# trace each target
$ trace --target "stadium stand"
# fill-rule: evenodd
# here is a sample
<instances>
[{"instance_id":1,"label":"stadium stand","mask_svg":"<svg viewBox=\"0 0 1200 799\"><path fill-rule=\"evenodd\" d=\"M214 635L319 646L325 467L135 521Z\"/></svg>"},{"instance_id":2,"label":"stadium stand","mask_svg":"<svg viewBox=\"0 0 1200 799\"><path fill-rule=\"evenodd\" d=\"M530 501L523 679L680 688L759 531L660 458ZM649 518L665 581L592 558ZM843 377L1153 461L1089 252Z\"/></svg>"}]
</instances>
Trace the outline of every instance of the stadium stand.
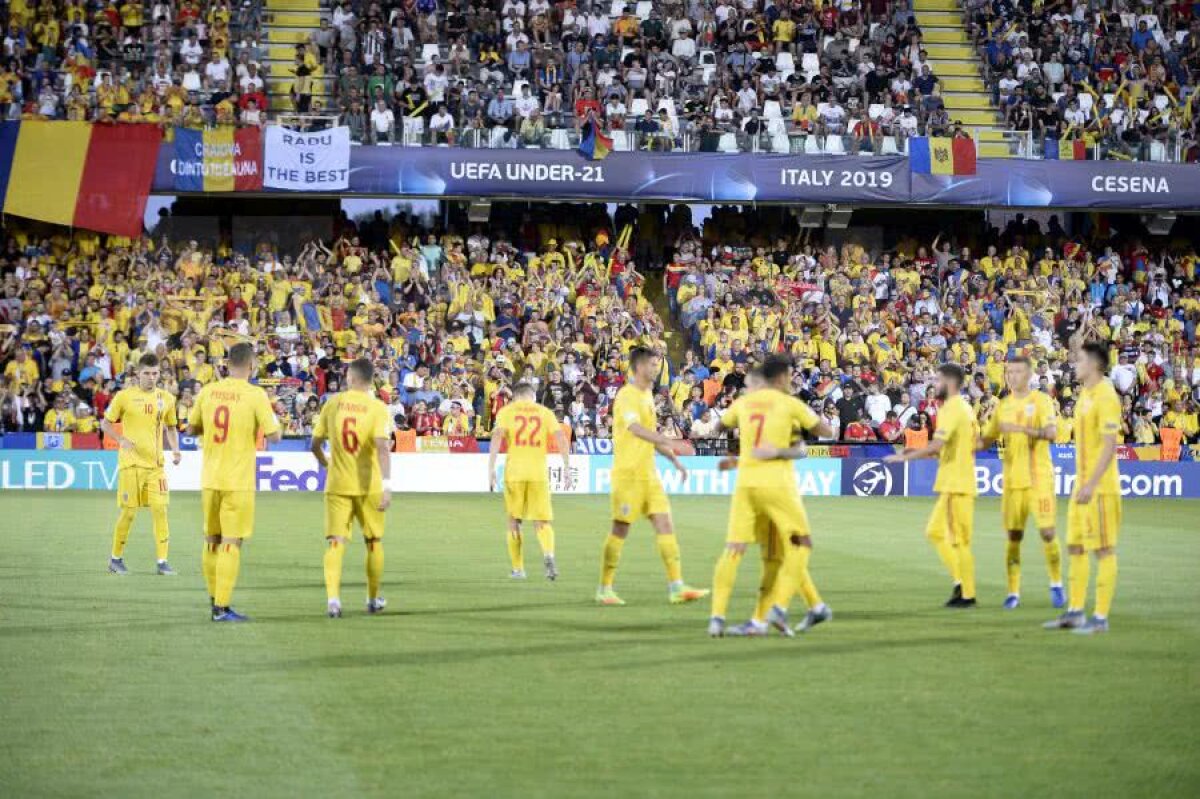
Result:
<instances>
[{"instance_id":1,"label":"stadium stand","mask_svg":"<svg viewBox=\"0 0 1200 799\"><path fill-rule=\"evenodd\" d=\"M970 135L982 156L1067 157L1178 160L1197 158L1194 77L1200 62L1200 39L1187 4L1156 2L1095 13L1083 4L1024 5L972 0L961 8L952 0L802 2L642 0L551 5L547 0L468 3L459 0L380 4L349 0L277 0L154 2L38 4L19 0L0 13L6 33L0 83L0 116L161 122L165 125L261 125L269 113L342 120L362 143L568 148L575 145L589 113L611 134L616 149L885 154L904 152L911 135Z\"/></svg>"},{"instance_id":2,"label":"stadium stand","mask_svg":"<svg viewBox=\"0 0 1200 799\"><path fill-rule=\"evenodd\" d=\"M1152 252L1135 236L1112 237L1097 227L1088 238L1067 236L1053 219L1047 230L1019 217L976 244L904 237L888 248L868 251L851 236L835 247L799 232L781 209L718 209L697 229L687 206L621 207L612 219L602 206L581 206L568 224L545 207L511 223L430 229L405 216L340 221L334 242L312 241L290 254L262 244L252 257L232 252L227 244L147 238L140 241L10 223L3 229L0 367L0 431L89 432L138 353L155 352L169 365L164 378L179 397L182 424L198 387L218 377L229 342L249 337L265 344L262 372L289 435L307 435L324 396L338 387L344 362L366 353L380 364L380 391L405 433L487 436L491 420L518 380L536 383L541 399L582 438L608 436L610 400L623 380L623 359L634 345L648 345L667 355L657 402L665 426L705 444L749 367L769 352L787 351L796 357L795 391L827 416L842 442L898 441L931 430L938 409L929 385L935 366L946 359L962 364L971 376L970 395L984 418L995 405L1005 358L1015 351L1032 355L1039 382L1068 414L1075 390L1066 352L1072 338L1098 338L1114 344L1113 378L1125 401L1125 442L1153 444L1165 426L1173 443L1200 441L1197 257L1190 245L1174 244Z\"/></svg>"}]
</instances>

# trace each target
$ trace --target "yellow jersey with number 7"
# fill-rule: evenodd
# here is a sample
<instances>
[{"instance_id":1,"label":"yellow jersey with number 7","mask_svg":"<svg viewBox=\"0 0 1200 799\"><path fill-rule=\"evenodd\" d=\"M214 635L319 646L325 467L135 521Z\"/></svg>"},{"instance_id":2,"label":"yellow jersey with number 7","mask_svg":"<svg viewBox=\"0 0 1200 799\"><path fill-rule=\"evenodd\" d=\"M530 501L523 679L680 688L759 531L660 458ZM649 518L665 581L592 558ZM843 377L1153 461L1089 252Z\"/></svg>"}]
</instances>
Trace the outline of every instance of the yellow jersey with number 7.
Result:
<instances>
[{"instance_id":1,"label":"yellow jersey with number 7","mask_svg":"<svg viewBox=\"0 0 1200 799\"><path fill-rule=\"evenodd\" d=\"M794 486L796 482L795 470L790 460L760 460L752 454L755 447L767 445L783 449L791 446L797 430L808 430L820 423L816 413L800 400L773 388L763 388L741 397L733 403L722 417L722 426L739 429L738 487L753 487L757 488Z\"/></svg>"}]
</instances>

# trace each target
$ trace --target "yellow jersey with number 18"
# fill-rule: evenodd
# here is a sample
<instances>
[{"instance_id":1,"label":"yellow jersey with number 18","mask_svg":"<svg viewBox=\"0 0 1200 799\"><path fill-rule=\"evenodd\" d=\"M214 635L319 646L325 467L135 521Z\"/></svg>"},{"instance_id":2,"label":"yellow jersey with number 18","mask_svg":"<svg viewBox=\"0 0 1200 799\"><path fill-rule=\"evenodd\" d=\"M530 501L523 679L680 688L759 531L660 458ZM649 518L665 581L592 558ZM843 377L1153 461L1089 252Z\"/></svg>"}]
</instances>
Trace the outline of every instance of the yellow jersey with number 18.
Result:
<instances>
[{"instance_id":1,"label":"yellow jersey with number 18","mask_svg":"<svg viewBox=\"0 0 1200 799\"><path fill-rule=\"evenodd\" d=\"M976 445L977 427L975 416L970 404L960 395L956 394L946 400L938 413L934 438L944 443L939 453L939 464L934 490L938 493L977 495L974 454Z\"/></svg>"},{"instance_id":2,"label":"yellow jersey with number 18","mask_svg":"<svg viewBox=\"0 0 1200 799\"><path fill-rule=\"evenodd\" d=\"M376 439L391 439L392 426L388 409L379 399L365 392L354 390L347 390L328 399L322 409L314 426L313 435L330 441L330 456L325 485L325 493L347 496L365 496L382 490L382 477L378 463Z\"/></svg>"},{"instance_id":3,"label":"yellow jersey with number 18","mask_svg":"<svg viewBox=\"0 0 1200 799\"><path fill-rule=\"evenodd\" d=\"M629 433L629 426L637 424L651 431L656 431L656 416L652 391L641 389L629 383L618 391L613 407L613 480L644 480L657 479L654 465L655 445Z\"/></svg>"},{"instance_id":4,"label":"yellow jersey with number 18","mask_svg":"<svg viewBox=\"0 0 1200 799\"><path fill-rule=\"evenodd\" d=\"M753 392L735 401L722 417L722 426L739 429L738 487L755 488L780 487L795 487L796 479L793 464L787 460L759 460L751 453L756 446L767 445L782 448L790 447L797 429L808 430L820 423L817 415L799 399L772 388L765 388Z\"/></svg>"},{"instance_id":5,"label":"yellow jersey with number 18","mask_svg":"<svg viewBox=\"0 0 1200 799\"><path fill-rule=\"evenodd\" d=\"M1053 400L1043 392L1035 390L1022 398L1011 394L1002 399L985 426L984 439L999 439L1003 445L1002 458L1003 484L1006 490L1053 486L1054 473L1049 440L1041 438L1035 440L1022 433L1000 433L998 424L1007 423L1041 429L1056 423L1056 413Z\"/></svg>"},{"instance_id":6,"label":"yellow jersey with number 18","mask_svg":"<svg viewBox=\"0 0 1200 799\"><path fill-rule=\"evenodd\" d=\"M201 432L202 465L201 488L222 491L254 491L256 487L256 455L258 434L271 435L281 429L265 390L242 379L226 378L201 388L188 420Z\"/></svg>"},{"instance_id":7,"label":"yellow jersey with number 18","mask_svg":"<svg viewBox=\"0 0 1200 799\"><path fill-rule=\"evenodd\" d=\"M119 449L118 467L159 468L163 466L163 439L165 426L177 426L174 396L161 389L143 390L139 387L134 386L119 391L105 411L105 420L122 425L122 435L134 443L133 449Z\"/></svg>"},{"instance_id":8,"label":"yellow jersey with number 18","mask_svg":"<svg viewBox=\"0 0 1200 799\"><path fill-rule=\"evenodd\" d=\"M506 455L504 474L505 482L548 482L547 462L547 447L551 436L560 429L558 421L552 411L536 402L530 401L515 401L504 406L497 415L494 427L503 429Z\"/></svg>"}]
</instances>

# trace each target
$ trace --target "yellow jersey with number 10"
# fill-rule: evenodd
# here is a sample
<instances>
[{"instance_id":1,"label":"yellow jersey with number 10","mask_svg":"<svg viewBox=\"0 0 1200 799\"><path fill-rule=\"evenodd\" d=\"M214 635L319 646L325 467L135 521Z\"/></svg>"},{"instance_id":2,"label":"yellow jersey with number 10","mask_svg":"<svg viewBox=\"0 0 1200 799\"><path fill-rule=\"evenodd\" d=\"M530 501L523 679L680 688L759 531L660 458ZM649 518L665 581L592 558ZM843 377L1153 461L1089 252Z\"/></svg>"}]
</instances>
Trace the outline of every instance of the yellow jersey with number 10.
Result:
<instances>
[{"instance_id":1,"label":"yellow jersey with number 10","mask_svg":"<svg viewBox=\"0 0 1200 799\"><path fill-rule=\"evenodd\" d=\"M281 429L265 390L242 379L226 378L201 388L188 421L201 432L202 465L201 488L222 491L254 491L256 487L256 455L258 434L270 435Z\"/></svg>"},{"instance_id":2,"label":"yellow jersey with number 10","mask_svg":"<svg viewBox=\"0 0 1200 799\"><path fill-rule=\"evenodd\" d=\"M934 438L944 443L939 453L939 464L934 490L938 493L977 495L974 455L978 430L974 413L969 403L960 395L956 394L946 400L938 413Z\"/></svg>"},{"instance_id":3,"label":"yellow jersey with number 10","mask_svg":"<svg viewBox=\"0 0 1200 799\"><path fill-rule=\"evenodd\" d=\"M330 456L325 485L325 493L348 496L363 496L381 491L383 487L377 456L376 439L390 439L392 426L388 408L378 399L364 391L348 390L327 399L314 426L313 435L329 440Z\"/></svg>"},{"instance_id":4,"label":"yellow jersey with number 10","mask_svg":"<svg viewBox=\"0 0 1200 799\"><path fill-rule=\"evenodd\" d=\"M636 480L657 479L654 465L655 445L629 433L629 426L637 424L651 431L656 431L656 416L652 391L640 389L630 383L618 390L613 407L613 480L628 479Z\"/></svg>"},{"instance_id":5,"label":"yellow jersey with number 10","mask_svg":"<svg viewBox=\"0 0 1200 799\"><path fill-rule=\"evenodd\" d=\"M820 423L817 415L800 400L773 388L763 388L740 398L733 403L722 417L722 426L739 429L738 486L747 488L794 487L796 483L795 471L790 460L760 460L752 455L754 447L765 445L786 448L791 446L797 429L808 430Z\"/></svg>"},{"instance_id":6,"label":"yellow jersey with number 10","mask_svg":"<svg viewBox=\"0 0 1200 799\"><path fill-rule=\"evenodd\" d=\"M159 468L163 466L163 439L165 426L177 426L175 398L163 389L143 390L135 386L119 390L106 410L105 419L110 422L122 424L122 435L134 443L134 449L119 449L118 467Z\"/></svg>"},{"instance_id":7,"label":"yellow jersey with number 10","mask_svg":"<svg viewBox=\"0 0 1200 799\"><path fill-rule=\"evenodd\" d=\"M497 415L494 427L503 429L506 455L504 474L505 482L516 481L548 482L547 462L547 448L550 439L559 428L559 423L552 411L536 402L530 401L515 401L503 407Z\"/></svg>"}]
</instances>

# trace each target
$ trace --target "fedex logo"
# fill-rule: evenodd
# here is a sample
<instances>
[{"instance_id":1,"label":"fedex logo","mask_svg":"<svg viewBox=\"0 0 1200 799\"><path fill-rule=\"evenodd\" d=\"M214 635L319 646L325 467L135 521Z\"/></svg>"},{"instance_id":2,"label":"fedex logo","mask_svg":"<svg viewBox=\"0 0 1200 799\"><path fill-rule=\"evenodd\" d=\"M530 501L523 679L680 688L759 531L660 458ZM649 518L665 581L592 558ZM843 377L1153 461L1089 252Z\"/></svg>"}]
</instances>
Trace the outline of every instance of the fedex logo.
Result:
<instances>
[{"instance_id":1,"label":"fedex logo","mask_svg":"<svg viewBox=\"0 0 1200 799\"><path fill-rule=\"evenodd\" d=\"M257 457L256 472L256 488L261 491L320 491L324 489L326 475L324 471L317 468L314 461L311 469L303 469L289 468L277 462L277 457L269 455L261 455Z\"/></svg>"}]
</instances>

